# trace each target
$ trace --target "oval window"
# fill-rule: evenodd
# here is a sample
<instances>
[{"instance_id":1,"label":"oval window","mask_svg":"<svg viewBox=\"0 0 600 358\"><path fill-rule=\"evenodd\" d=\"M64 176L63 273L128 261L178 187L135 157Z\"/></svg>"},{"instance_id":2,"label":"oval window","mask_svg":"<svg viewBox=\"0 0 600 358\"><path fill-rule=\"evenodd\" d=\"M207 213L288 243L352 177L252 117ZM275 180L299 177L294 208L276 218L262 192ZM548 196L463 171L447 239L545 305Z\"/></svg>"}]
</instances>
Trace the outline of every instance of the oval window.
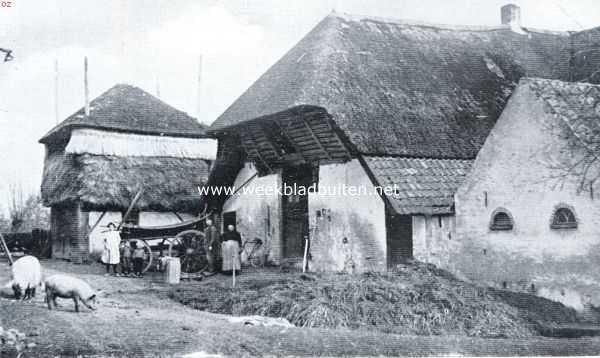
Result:
<instances>
[{"instance_id":1,"label":"oval window","mask_svg":"<svg viewBox=\"0 0 600 358\"><path fill-rule=\"evenodd\" d=\"M495 213L494 212L492 219L491 225L490 226L491 230L512 230L513 228L513 221L509 214L507 212L503 211L499 211Z\"/></svg>"},{"instance_id":2,"label":"oval window","mask_svg":"<svg viewBox=\"0 0 600 358\"><path fill-rule=\"evenodd\" d=\"M554 229L572 229L577 228L577 221L575 216L572 210L565 207L561 207L556 210L553 215L552 219L551 228Z\"/></svg>"}]
</instances>

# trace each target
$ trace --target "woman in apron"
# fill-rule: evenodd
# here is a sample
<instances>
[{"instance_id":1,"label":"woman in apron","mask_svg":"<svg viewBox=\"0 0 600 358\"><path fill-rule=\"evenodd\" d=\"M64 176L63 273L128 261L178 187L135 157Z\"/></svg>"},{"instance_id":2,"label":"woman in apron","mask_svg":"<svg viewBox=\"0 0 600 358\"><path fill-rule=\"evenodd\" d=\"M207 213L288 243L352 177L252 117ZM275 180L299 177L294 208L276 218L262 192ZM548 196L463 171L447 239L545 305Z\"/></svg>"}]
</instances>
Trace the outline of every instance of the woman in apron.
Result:
<instances>
[{"instance_id":1,"label":"woman in apron","mask_svg":"<svg viewBox=\"0 0 600 358\"><path fill-rule=\"evenodd\" d=\"M222 269L224 273L230 274L235 270L236 275L241 271L240 250L242 242L240 234L236 231L234 225L228 225L227 230L222 237L222 248L223 264Z\"/></svg>"},{"instance_id":2,"label":"woman in apron","mask_svg":"<svg viewBox=\"0 0 600 358\"><path fill-rule=\"evenodd\" d=\"M121 240L119 232L115 224L111 222L107 225L108 231L105 232L103 254L102 252L101 260L106 266L106 275L110 275L110 268L112 267L114 275L118 275L117 270L117 266L120 261L120 255L119 248Z\"/></svg>"}]
</instances>

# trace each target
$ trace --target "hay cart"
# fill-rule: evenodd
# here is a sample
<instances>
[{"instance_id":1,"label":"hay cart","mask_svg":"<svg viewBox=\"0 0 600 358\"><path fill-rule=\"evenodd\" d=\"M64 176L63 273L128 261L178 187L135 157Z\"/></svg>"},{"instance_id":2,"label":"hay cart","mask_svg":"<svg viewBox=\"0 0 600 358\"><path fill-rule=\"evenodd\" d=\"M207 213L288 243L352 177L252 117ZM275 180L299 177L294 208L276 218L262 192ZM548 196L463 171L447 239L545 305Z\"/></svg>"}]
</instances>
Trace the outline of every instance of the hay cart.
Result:
<instances>
[{"instance_id":1,"label":"hay cart","mask_svg":"<svg viewBox=\"0 0 600 358\"><path fill-rule=\"evenodd\" d=\"M146 253L143 273L154 267L162 270L162 258L169 257L179 257L181 264L181 271L189 276L202 273L208 266L204 244L204 236L203 232L205 221L211 214L204 215L207 207L198 218L170 225L146 227L127 223L127 219L144 192L143 187L133 199L118 228L121 233L121 239L124 240L141 242Z\"/></svg>"},{"instance_id":2,"label":"hay cart","mask_svg":"<svg viewBox=\"0 0 600 358\"><path fill-rule=\"evenodd\" d=\"M202 273L208 266L204 244L204 235L203 230L206 217L199 218L171 225L146 227L129 224L123 224L121 228L121 236L122 240L136 240L142 243L146 253L146 258L144 272L152 268L162 269L161 264L163 257L178 257L181 262L181 269L184 274L193 274Z\"/></svg>"}]
</instances>

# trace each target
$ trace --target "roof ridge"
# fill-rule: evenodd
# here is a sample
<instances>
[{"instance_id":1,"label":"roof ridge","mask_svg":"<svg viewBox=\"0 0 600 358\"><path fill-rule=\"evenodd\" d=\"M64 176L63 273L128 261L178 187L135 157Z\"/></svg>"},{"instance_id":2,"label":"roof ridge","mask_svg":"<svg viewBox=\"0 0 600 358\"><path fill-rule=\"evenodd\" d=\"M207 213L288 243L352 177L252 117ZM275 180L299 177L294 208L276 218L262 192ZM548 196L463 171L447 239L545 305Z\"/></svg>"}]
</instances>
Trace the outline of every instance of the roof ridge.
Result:
<instances>
[{"instance_id":1,"label":"roof ridge","mask_svg":"<svg viewBox=\"0 0 600 358\"><path fill-rule=\"evenodd\" d=\"M438 161L454 161L473 162L475 159L448 158L442 158L420 157L414 157L402 156L388 155L380 154L376 155L364 154L360 154L363 156L368 158L381 159L392 159L396 160L400 159L405 160L415 160Z\"/></svg>"},{"instance_id":2,"label":"roof ridge","mask_svg":"<svg viewBox=\"0 0 600 358\"><path fill-rule=\"evenodd\" d=\"M327 17L333 17L343 19L347 21L367 21L380 22L388 24L414 26L433 28L445 30L462 31L469 31L480 32L506 30L512 31L510 25L496 24L498 25L466 25L438 23L424 21L420 20L373 16L369 15L353 14L335 11L330 13ZM543 33L556 35L569 36L570 32L568 31L559 31L533 28L529 27L522 27L522 29L528 32Z\"/></svg>"}]
</instances>

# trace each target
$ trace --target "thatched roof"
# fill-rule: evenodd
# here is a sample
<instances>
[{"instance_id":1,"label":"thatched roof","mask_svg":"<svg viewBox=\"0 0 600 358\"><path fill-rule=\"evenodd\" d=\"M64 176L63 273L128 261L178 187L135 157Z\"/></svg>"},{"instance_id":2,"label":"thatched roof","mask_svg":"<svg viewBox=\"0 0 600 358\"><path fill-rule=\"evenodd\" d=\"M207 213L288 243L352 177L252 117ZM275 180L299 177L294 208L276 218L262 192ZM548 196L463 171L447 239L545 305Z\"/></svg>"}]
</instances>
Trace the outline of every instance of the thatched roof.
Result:
<instances>
[{"instance_id":1,"label":"thatched roof","mask_svg":"<svg viewBox=\"0 0 600 358\"><path fill-rule=\"evenodd\" d=\"M321 22L231 105L208 129L217 134L227 128L248 120L278 112L300 105L312 105L324 108L361 153L368 154L418 157L471 159L475 157L519 80L523 76L566 79L569 75L569 34L525 29L525 34L514 32L507 26L475 28L412 23L394 20L331 14Z\"/></svg>"},{"instance_id":2,"label":"thatched roof","mask_svg":"<svg viewBox=\"0 0 600 358\"><path fill-rule=\"evenodd\" d=\"M206 137L205 126L185 113L174 108L139 88L119 83L90 102L90 115L86 117L84 108L82 108L52 129L40 139L40 143L64 142L68 140L70 132L73 128L92 128L133 133L163 135L182 137L191 137L195 138Z\"/></svg>"},{"instance_id":3,"label":"thatched roof","mask_svg":"<svg viewBox=\"0 0 600 358\"><path fill-rule=\"evenodd\" d=\"M454 212L454 194L471 170L472 160L432 159L385 157L365 157L365 162L374 176L378 185L384 188L395 189L394 195L387 195L387 199L396 212L403 215L418 214L450 214Z\"/></svg>"},{"instance_id":4,"label":"thatched roof","mask_svg":"<svg viewBox=\"0 0 600 358\"><path fill-rule=\"evenodd\" d=\"M561 124L565 125L577 140L582 144L588 146L589 152L600 152L600 86L587 83L576 83L542 79L536 78L526 78L521 81L521 86L528 86L545 104L546 110L554 116Z\"/></svg>"},{"instance_id":5,"label":"thatched roof","mask_svg":"<svg viewBox=\"0 0 600 358\"><path fill-rule=\"evenodd\" d=\"M137 206L138 209L146 210L167 211L175 210L191 212L202 209L202 201L197 188L207 182L210 167L205 160L167 157L125 157L84 154L72 154L61 152L52 153L46 160L42 188L43 203L48 206L65 204L80 201L86 208L104 210L109 209L126 210L131 201L143 185L144 192Z\"/></svg>"}]
</instances>

